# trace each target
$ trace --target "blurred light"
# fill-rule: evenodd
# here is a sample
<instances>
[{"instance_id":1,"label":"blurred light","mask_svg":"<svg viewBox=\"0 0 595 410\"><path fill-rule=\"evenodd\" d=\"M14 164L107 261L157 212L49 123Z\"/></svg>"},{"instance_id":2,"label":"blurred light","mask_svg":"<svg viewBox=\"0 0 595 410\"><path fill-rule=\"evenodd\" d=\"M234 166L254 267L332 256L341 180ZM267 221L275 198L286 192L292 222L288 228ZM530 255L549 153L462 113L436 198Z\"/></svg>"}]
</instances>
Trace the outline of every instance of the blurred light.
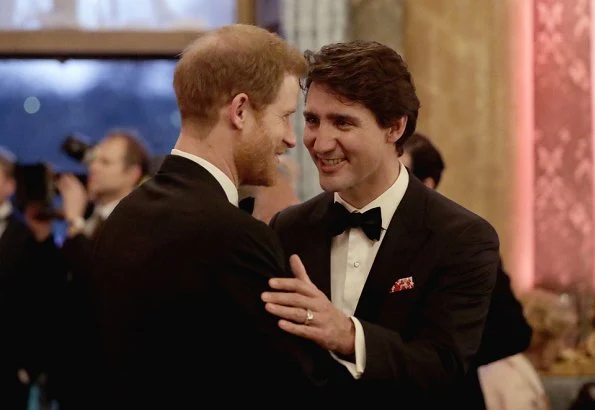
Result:
<instances>
[{"instance_id":1,"label":"blurred light","mask_svg":"<svg viewBox=\"0 0 595 410\"><path fill-rule=\"evenodd\" d=\"M24 110L29 114L34 114L38 112L41 106L41 104L38 98L33 96L30 96L25 99L23 106L24 106Z\"/></svg>"},{"instance_id":2,"label":"blurred light","mask_svg":"<svg viewBox=\"0 0 595 410\"><path fill-rule=\"evenodd\" d=\"M534 30L533 12L535 7L534 0L515 2L511 10L511 19L515 33L511 36L512 44L512 70L514 74L515 126L515 179L514 183L515 217L512 221L513 254L510 272L513 272L513 286L516 291L521 294L533 288L535 279L534 207L535 203L534 190L534 169L535 165L534 152L535 137L534 108L534 40L533 36Z\"/></svg>"}]
</instances>

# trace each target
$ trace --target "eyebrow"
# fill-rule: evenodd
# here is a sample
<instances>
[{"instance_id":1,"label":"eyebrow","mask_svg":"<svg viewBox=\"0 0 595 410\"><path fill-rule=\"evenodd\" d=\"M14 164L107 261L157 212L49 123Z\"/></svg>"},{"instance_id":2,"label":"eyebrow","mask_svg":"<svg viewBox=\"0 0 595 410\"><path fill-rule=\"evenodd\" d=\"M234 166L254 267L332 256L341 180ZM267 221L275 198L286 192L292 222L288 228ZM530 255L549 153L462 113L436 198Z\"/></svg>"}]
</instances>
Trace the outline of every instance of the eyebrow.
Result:
<instances>
[{"instance_id":1,"label":"eyebrow","mask_svg":"<svg viewBox=\"0 0 595 410\"><path fill-rule=\"evenodd\" d=\"M338 119L346 121L358 126L362 123L361 122L358 118L351 115L331 112L331 113L326 114L326 118L332 121L338 120ZM305 110L303 113L304 117L312 116L313 117L319 118L319 115L316 114L310 111Z\"/></svg>"}]
</instances>

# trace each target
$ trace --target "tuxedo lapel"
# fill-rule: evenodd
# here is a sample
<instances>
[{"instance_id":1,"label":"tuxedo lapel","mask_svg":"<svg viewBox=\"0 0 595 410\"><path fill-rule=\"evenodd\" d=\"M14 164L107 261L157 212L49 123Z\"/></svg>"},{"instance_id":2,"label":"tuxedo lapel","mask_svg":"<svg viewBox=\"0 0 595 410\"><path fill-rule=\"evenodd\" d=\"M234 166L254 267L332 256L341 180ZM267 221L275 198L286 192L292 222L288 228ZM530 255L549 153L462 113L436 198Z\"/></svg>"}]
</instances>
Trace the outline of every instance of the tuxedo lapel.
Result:
<instances>
[{"instance_id":1,"label":"tuxedo lapel","mask_svg":"<svg viewBox=\"0 0 595 410\"><path fill-rule=\"evenodd\" d=\"M332 237L329 231L328 210L333 201L333 195L325 195L310 216L309 222L304 233L308 239L306 243L307 248L300 256L309 276L312 281L320 290L324 292L329 299L331 298L330 273L330 259L331 243Z\"/></svg>"},{"instance_id":2,"label":"tuxedo lapel","mask_svg":"<svg viewBox=\"0 0 595 410\"><path fill-rule=\"evenodd\" d=\"M393 284L400 278L412 277L414 283L416 282L415 273L410 270L412 261L419 253L423 245L429 238L429 231L424 228L424 216L426 208L427 195L422 184L414 178L410 178L409 184L405 194L390 223L369 274L359 300L355 315L364 319L370 319L375 318L383 300L387 297ZM407 303L406 298L402 298L403 303Z\"/></svg>"}]
</instances>

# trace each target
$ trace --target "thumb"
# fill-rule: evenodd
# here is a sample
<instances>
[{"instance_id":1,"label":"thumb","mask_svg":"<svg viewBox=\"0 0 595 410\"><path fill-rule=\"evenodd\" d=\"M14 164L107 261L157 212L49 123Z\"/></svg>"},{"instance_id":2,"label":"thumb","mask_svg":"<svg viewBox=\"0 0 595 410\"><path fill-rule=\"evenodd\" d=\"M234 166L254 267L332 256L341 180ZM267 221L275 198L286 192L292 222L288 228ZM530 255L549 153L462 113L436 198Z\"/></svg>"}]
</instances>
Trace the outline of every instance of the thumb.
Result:
<instances>
[{"instance_id":1,"label":"thumb","mask_svg":"<svg viewBox=\"0 0 595 410\"><path fill-rule=\"evenodd\" d=\"M312 283L300 258L297 254L291 255L289 260L291 269L295 277L307 283L312 284Z\"/></svg>"}]
</instances>

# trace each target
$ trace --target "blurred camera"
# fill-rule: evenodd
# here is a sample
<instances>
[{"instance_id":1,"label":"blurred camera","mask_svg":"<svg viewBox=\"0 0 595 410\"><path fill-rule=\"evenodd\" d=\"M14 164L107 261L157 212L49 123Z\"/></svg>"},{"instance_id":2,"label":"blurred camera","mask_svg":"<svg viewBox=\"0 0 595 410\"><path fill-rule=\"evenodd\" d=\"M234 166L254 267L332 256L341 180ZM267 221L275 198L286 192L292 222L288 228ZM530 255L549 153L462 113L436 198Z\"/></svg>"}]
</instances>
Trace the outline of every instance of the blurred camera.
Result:
<instances>
[{"instance_id":1,"label":"blurred camera","mask_svg":"<svg viewBox=\"0 0 595 410\"><path fill-rule=\"evenodd\" d=\"M14 201L17 208L22 212L30 206L34 206L37 211L36 218L42 220L55 219L59 219L63 217L61 210L55 208L55 198L59 193L57 189L56 184L62 173L54 173L50 165L41 162L33 164L16 164L15 169L15 177L17 185ZM91 154L93 146L85 141L83 136L72 134L65 137L61 146L61 150L70 158L81 163L85 163ZM86 174L74 174L86 186L87 178Z\"/></svg>"},{"instance_id":2,"label":"blurred camera","mask_svg":"<svg viewBox=\"0 0 595 410\"><path fill-rule=\"evenodd\" d=\"M85 137L80 134L72 134L66 136L63 141L61 145L61 150L68 156L78 162L84 163L87 162L94 146L85 141L86 137Z\"/></svg>"}]
</instances>

